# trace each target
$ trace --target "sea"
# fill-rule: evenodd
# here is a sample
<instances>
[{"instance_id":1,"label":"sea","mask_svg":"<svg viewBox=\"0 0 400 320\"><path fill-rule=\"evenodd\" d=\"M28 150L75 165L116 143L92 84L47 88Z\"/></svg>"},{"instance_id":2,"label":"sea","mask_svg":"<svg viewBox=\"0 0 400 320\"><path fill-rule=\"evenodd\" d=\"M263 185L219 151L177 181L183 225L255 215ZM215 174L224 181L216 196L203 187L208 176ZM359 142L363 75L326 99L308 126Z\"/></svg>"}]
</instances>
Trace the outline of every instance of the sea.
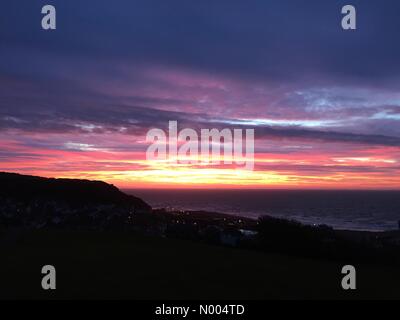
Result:
<instances>
[{"instance_id":1,"label":"sea","mask_svg":"<svg viewBox=\"0 0 400 320\"><path fill-rule=\"evenodd\" d=\"M386 231L399 229L400 211L400 191L374 191L300 190L219 190L187 189L183 190L167 189L132 189L123 191L141 198L155 208L162 208L184 210L200 210L224 213L245 217L256 218L265 215L299 221L305 224L316 225L324 224L337 229L371 231Z\"/></svg>"}]
</instances>

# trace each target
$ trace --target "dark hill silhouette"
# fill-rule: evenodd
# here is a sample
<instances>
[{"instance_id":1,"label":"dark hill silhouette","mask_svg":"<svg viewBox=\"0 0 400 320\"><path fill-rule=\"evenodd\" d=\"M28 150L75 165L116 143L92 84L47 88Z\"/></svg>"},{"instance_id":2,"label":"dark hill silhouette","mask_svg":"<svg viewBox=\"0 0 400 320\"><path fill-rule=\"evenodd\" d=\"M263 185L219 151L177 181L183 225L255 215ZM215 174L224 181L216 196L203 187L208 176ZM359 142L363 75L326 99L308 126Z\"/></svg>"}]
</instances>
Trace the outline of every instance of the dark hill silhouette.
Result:
<instances>
[{"instance_id":1,"label":"dark hill silhouette","mask_svg":"<svg viewBox=\"0 0 400 320\"><path fill-rule=\"evenodd\" d=\"M132 206L139 210L146 211L151 210L151 207L141 199L124 193L114 186L101 181L95 181L75 179L64 179L46 178L12 173L0 172L0 198L25 202L44 200L67 203L71 205L98 204L111 204L121 206Z\"/></svg>"}]
</instances>

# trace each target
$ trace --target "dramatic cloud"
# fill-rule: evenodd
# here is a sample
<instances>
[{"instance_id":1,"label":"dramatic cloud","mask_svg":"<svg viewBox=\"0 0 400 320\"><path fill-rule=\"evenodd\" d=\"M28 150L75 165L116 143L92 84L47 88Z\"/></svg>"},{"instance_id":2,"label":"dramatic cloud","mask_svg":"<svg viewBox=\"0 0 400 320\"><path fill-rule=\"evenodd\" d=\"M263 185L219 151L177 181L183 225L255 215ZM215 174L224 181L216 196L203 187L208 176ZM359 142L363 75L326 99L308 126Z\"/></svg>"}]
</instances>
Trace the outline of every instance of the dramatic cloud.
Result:
<instances>
[{"instance_id":1,"label":"dramatic cloud","mask_svg":"<svg viewBox=\"0 0 400 320\"><path fill-rule=\"evenodd\" d=\"M112 2L103 0L81 1L51 1L57 10L57 30L44 32L40 27L42 1L31 0L21 3L6 0L0 13L1 60L0 65L0 170L34 173L52 176L81 176L108 180L125 186L182 183L268 186L272 184L297 187L400 188L399 168L400 126L400 63L400 43L398 39L400 4L397 0L369 1L353 0L352 4L357 8L357 31L343 31L340 24L342 7L347 1L253 0L249 1L123 0ZM148 145L144 138L150 128L167 128L169 120L177 120L180 128L254 128L256 136L256 171L238 174L232 167L168 166L147 162L143 156Z\"/></svg>"}]
</instances>

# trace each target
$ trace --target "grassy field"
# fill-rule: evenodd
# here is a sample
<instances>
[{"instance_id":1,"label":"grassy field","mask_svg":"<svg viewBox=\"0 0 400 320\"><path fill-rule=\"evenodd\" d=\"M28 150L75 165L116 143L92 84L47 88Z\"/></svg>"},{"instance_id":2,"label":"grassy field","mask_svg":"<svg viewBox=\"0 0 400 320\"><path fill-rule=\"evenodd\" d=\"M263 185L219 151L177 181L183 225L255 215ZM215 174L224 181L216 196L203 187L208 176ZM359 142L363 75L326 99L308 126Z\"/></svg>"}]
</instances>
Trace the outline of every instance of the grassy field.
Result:
<instances>
[{"instance_id":1,"label":"grassy field","mask_svg":"<svg viewBox=\"0 0 400 320\"><path fill-rule=\"evenodd\" d=\"M36 231L23 233L14 244L0 245L0 298L5 299L15 298L42 299L54 298L103 299L315 299L400 298L400 270L395 267L373 266L361 265L357 266L357 290L349 292L341 289L341 264L337 263L311 260L292 257L219 247L179 240L146 237L132 234L119 234L87 232ZM57 288L54 292L41 290L41 267L46 264L55 265L57 272Z\"/></svg>"}]
</instances>

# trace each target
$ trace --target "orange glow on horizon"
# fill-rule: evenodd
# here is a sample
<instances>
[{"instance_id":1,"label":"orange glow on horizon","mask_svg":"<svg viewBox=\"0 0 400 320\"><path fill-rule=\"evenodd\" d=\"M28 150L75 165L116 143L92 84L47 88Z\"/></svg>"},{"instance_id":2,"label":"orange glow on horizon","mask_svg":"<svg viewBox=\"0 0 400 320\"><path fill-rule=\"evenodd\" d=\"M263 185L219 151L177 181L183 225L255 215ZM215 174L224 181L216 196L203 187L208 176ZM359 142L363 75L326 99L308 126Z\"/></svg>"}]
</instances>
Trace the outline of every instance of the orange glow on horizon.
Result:
<instances>
[{"instance_id":1,"label":"orange glow on horizon","mask_svg":"<svg viewBox=\"0 0 400 320\"><path fill-rule=\"evenodd\" d=\"M93 148L81 150L49 149L43 150L39 148L22 146L14 141L4 139L0 142L2 148L17 154L28 154L29 156L14 157L1 161L0 171L12 172L50 177L101 180L115 185L121 188L257 188L284 189L400 189L400 171L399 167L400 151L397 147L365 147L361 146L357 149L341 150L340 146L331 150L321 151L318 144L311 153L309 150L292 153L255 153L255 170L244 170L244 165L226 164L178 164L167 161L149 161L145 159L145 152L141 151L130 152Z\"/></svg>"}]
</instances>

